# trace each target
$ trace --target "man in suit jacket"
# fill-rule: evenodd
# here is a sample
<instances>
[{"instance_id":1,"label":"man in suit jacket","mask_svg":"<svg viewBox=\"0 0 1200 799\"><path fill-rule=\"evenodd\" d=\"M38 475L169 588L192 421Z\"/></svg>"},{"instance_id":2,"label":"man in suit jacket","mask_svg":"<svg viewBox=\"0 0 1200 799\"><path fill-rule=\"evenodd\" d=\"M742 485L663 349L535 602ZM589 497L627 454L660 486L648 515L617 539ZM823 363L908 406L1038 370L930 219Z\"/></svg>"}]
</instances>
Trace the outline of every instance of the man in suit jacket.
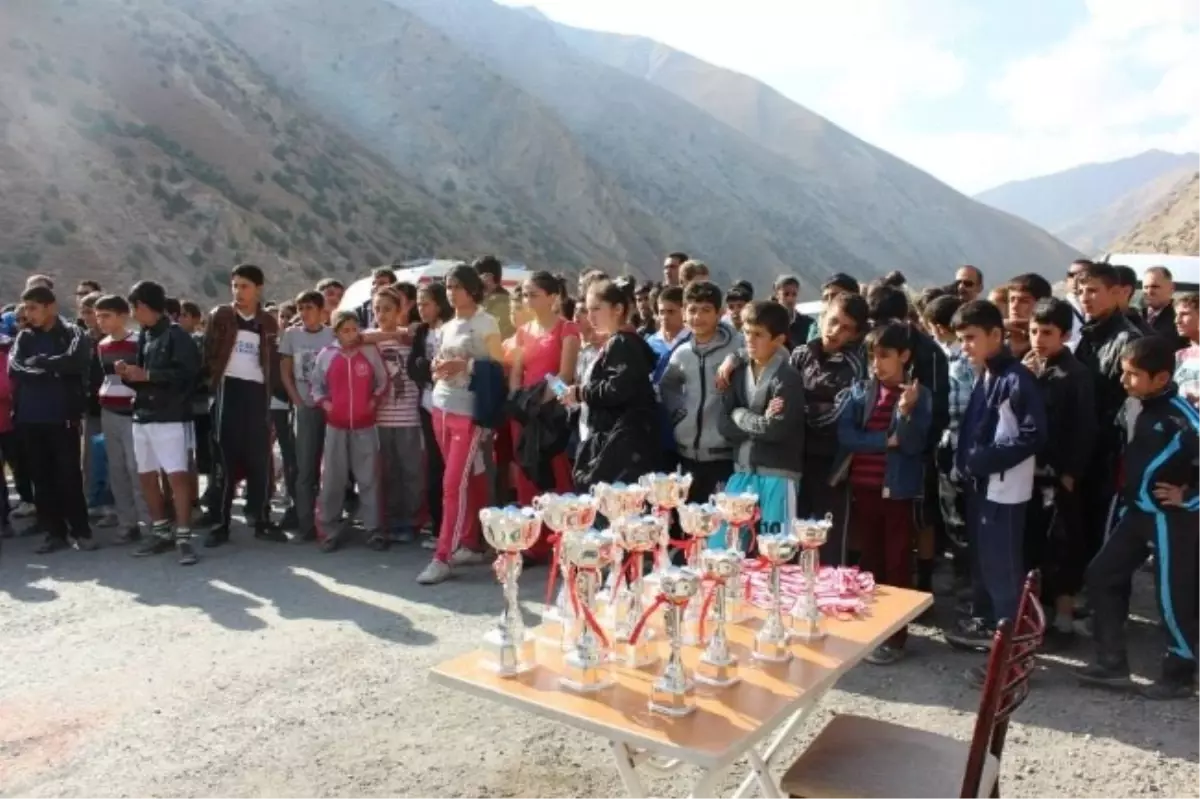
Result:
<instances>
[{"instance_id":1,"label":"man in suit jacket","mask_svg":"<svg viewBox=\"0 0 1200 799\"><path fill-rule=\"evenodd\" d=\"M1147 270L1142 279L1142 288L1145 306L1142 311L1143 318L1154 334L1172 341L1175 351L1187 346L1188 341L1177 333L1175 322L1175 313L1173 305L1174 286L1172 273L1166 266L1154 266Z\"/></svg>"}]
</instances>

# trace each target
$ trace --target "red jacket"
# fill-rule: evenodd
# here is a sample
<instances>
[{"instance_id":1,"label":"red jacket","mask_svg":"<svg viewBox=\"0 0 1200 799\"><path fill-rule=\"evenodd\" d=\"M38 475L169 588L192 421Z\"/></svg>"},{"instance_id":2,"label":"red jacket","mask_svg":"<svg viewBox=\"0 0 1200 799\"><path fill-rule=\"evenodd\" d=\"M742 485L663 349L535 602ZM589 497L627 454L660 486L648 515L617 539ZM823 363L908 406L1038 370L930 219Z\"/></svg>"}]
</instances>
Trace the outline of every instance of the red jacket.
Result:
<instances>
[{"instance_id":1,"label":"red jacket","mask_svg":"<svg viewBox=\"0 0 1200 799\"><path fill-rule=\"evenodd\" d=\"M318 354L312 376L312 392L315 403L326 410L326 423L334 428L354 430L372 427L376 424L376 409L387 385L386 369L378 351L374 346L361 346L347 352L334 344L325 348Z\"/></svg>"}]
</instances>

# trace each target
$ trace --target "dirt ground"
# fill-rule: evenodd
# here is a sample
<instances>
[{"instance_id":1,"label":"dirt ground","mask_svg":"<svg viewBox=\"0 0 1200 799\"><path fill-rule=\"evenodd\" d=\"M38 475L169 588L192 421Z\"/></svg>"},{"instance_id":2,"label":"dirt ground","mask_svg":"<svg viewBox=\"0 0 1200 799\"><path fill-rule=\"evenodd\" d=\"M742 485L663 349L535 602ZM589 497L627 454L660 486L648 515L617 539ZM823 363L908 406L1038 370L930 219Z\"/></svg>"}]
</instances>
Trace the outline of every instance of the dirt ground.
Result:
<instances>
[{"instance_id":1,"label":"dirt ground","mask_svg":"<svg viewBox=\"0 0 1200 799\"><path fill-rule=\"evenodd\" d=\"M604 741L427 683L428 667L475 645L499 609L499 590L486 567L432 589L413 582L429 553L411 546L377 554L358 546L327 556L311 547L259 543L241 528L233 545L211 552L191 570L178 568L171 555L135 561L124 546L35 557L33 538L5 541L0 566L0 796L312 796L621 796L621 786ZM1002 793L1017 796L1198 796L1198 702L1157 703L1078 687L1067 672L1076 660L1047 655L1009 735L1002 771ZM917 627L908 660L888 669L862 665L845 677L806 729L809 736L835 712L858 712L968 738L978 695L959 676L980 658L950 650L932 628ZM1152 673L1157 636L1149 594L1141 586L1132 638L1140 674ZM532 620L545 572L527 573L522 594ZM685 795L691 782L682 775L647 786L660 795Z\"/></svg>"}]
</instances>

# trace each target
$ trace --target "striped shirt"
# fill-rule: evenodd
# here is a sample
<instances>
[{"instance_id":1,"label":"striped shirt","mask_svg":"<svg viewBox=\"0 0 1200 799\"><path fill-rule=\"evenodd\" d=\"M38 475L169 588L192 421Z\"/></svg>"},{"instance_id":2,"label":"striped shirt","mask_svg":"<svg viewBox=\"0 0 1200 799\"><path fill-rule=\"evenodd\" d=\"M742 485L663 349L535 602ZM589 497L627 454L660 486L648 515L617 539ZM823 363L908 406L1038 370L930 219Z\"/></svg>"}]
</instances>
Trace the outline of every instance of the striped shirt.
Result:
<instances>
[{"instance_id":1,"label":"striped shirt","mask_svg":"<svg viewBox=\"0 0 1200 799\"><path fill-rule=\"evenodd\" d=\"M850 481L851 486L882 489L885 479L887 450L880 452L853 453L850 471ZM889 429L898 398L901 392L899 388L892 388L879 384L877 400L865 426L866 432L885 432Z\"/></svg>"},{"instance_id":2,"label":"striped shirt","mask_svg":"<svg viewBox=\"0 0 1200 799\"><path fill-rule=\"evenodd\" d=\"M376 343L388 375L388 383L377 410L377 425L381 427L420 427L420 420L418 410L421 394L417 384L410 379L407 373L406 366L411 350L410 344L392 340L387 340Z\"/></svg>"},{"instance_id":3,"label":"striped shirt","mask_svg":"<svg viewBox=\"0 0 1200 799\"><path fill-rule=\"evenodd\" d=\"M115 339L110 336L105 337L97 344L95 357L99 360L104 376L99 389L99 400L101 408L123 414L131 414L135 392L133 388L124 383L115 371L115 366L118 361L124 361L129 364L136 364L138 345L138 337L136 333L131 333L122 339Z\"/></svg>"}]
</instances>

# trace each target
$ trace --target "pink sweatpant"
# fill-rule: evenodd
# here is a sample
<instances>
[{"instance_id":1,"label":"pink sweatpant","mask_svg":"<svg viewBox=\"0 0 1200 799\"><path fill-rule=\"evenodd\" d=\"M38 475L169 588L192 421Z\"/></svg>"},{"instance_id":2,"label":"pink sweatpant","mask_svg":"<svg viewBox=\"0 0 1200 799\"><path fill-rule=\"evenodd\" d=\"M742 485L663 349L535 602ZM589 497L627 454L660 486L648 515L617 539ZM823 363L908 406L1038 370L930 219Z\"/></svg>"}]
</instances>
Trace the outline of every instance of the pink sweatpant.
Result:
<instances>
[{"instance_id":1,"label":"pink sweatpant","mask_svg":"<svg viewBox=\"0 0 1200 799\"><path fill-rule=\"evenodd\" d=\"M481 438L485 431L475 425L470 416L448 413L434 407L431 412L435 436L445 463L443 482L443 514L434 559L448 563L453 552L462 547L475 550L482 549L479 513L487 498L487 474L481 451Z\"/></svg>"}]
</instances>

